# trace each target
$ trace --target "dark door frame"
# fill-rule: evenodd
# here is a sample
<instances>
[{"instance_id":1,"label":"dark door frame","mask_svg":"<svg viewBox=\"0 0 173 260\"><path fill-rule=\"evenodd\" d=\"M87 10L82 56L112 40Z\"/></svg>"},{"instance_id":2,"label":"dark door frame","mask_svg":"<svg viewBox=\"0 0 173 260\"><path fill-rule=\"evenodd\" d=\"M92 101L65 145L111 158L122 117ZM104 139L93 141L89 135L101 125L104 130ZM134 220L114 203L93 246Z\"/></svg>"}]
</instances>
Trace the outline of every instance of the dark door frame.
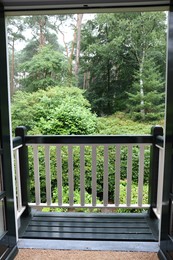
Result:
<instances>
[{"instance_id":1,"label":"dark door frame","mask_svg":"<svg viewBox=\"0 0 173 260\"><path fill-rule=\"evenodd\" d=\"M172 196L173 190L172 186L173 180L173 107L172 103L173 95L173 0L170 0L169 6L168 35L167 60L167 69L166 100L166 107L165 142L165 159L164 172L163 195L162 215L160 239L160 248L159 257L162 259L169 259L169 252L173 251L173 243L170 238L169 234L170 224L170 202L172 201L173 195ZM10 249L15 248L16 242L16 230L15 226L13 188L11 157L11 146L9 120L8 90L7 69L6 43L5 22L5 18L3 6L1 3L0 10L0 41L1 45L0 50L0 65L1 63L0 72L0 117L1 133L3 153L3 159L2 161L3 165L4 179L6 194L6 204L7 222L9 242ZM100 4L104 5L103 2L104 1L100 0ZM41 8L41 0L39 3Z\"/></svg>"},{"instance_id":2,"label":"dark door frame","mask_svg":"<svg viewBox=\"0 0 173 260\"><path fill-rule=\"evenodd\" d=\"M159 259L172 259L173 255L173 241L170 235L171 215L171 211L173 199L173 102L172 104L173 98L173 0L170 0L170 8L168 18L168 28L167 51L167 70L166 99L165 132L165 150L164 173L163 191L162 206L161 225L160 236L160 244Z\"/></svg>"},{"instance_id":3,"label":"dark door frame","mask_svg":"<svg viewBox=\"0 0 173 260\"><path fill-rule=\"evenodd\" d=\"M1 146L2 172L3 184L5 192L4 200L5 202L5 209L6 233L0 242L0 246L6 246L7 248L6 253L2 259L14 259L15 254L17 253L16 238L16 234L15 211L14 203L13 182L12 170L11 149L10 125L9 120L9 105L8 82L7 59L7 52L6 37L5 18L4 11L2 6L0 6L0 41L1 45L0 50L0 105L0 134Z\"/></svg>"}]
</instances>

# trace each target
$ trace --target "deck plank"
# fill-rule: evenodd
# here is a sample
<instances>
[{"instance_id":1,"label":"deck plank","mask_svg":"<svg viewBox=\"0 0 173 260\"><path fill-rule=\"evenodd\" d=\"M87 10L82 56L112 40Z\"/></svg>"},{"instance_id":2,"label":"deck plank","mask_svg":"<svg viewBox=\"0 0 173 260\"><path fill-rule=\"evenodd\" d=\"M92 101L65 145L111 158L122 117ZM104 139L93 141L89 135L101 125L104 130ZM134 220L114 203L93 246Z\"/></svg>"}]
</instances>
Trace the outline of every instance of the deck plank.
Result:
<instances>
[{"instance_id":1,"label":"deck plank","mask_svg":"<svg viewBox=\"0 0 173 260\"><path fill-rule=\"evenodd\" d=\"M72 218L76 217L83 218L104 218L108 219L106 218L127 219L142 219L147 217L149 215L146 213L110 213L92 213L74 212L45 212L35 211L34 214L34 216L47 217L55 217L68 218L68 217Z\"/></svg>"},{"instance_id":2,"label":"deck plank","mask_svg":"<svg viewBox=\"0 0 173 260\"><path fill-rule=\"evenodd\" d=\"M101 214L97 214L70 213L64 214L66 213L50 213L36 212L33 216L28 225L24 233L22 234L21 238L42 239L68 239L75 240L108 241L157 241L157 237L153 235L151 228L148 224L146 215L140 214Z\"/></svg>"},{"instance_id":3,"label":"deck plank","mask_svg":"<svg viewBox=\"0 0 173 260\"><path fill-rule=\"evenodd\" d=\"M104 227L96 228L91 228L81 227L83 228L77 227L60 227L42 226L29 226L27 230L27 232L35 231L40 232L52 232L67 233L71 232L76 233L91 233L96 232L94 233L111 234L123 233L128 234L140 234L138 233L145 234L151 234L151 230L148 228L109 228L102 228Z\"/></svg>"},{"instance_id":4,"label":"deck plank","mask_svg":"<svg viewBox=\"0 0 173 260\"><path fill-rule=\"evenodd\" d=\"M67 222L49 221L44 220L42 221L34 221L34 220L29 224L32 226L46 226L63 227L72 227L70 226L79 227L86 227L87 224L87 227L105 227L105 223L103 222L99 223L95 222L88 222L86 225L86 223L81 221L77 222L72 222L72 221ZM139 228L144 228L146 227L146 223L145 222L136 224L136 222L130 223L122 222L118 223L119 222L115 223L106 223L106 227L109 228L113 228L117 227L124 228L130 227L134 228L138 227Z\"/></svg>"},{"instance_id":5,"label":"deck plank","mask_svg":"<svg viewBox=\"0 0 173 260\"><path fill-rule=\"evenodd\" d=\"M144 241L153 241L153 236L149 234L130 234L132 235L126 234L115 234L106 234L99 234L93 233L89 234L85 233L64 233L46 232L24 232L26 233L22 236L25 238L37 238L59 239L79 239L84 240L88 239L95 240L107 240L114 241L115 239L117 240L139 241L143 240Z\"/></svg>"},{"instance_id":6,"label":"deck plank","mask_svg":"<svg viewBox=\"0 0 173 260\"><path fill-rule=\"evenodd\" d=\"M106 218L102 219L98 218L81 218L73 217L75 218L66 217L68 218L52 217L33 217L33 220L38 221L42 221L46 219L51 222L53 221L64 222L79 222L81 221L87 223L87 222L100 223L125 223L127 222L136 223L137 220L140 223L146 223L145 219L138 219L140 220L132 219L124 219L110 218Z\"/></svg>"}]
</instances>

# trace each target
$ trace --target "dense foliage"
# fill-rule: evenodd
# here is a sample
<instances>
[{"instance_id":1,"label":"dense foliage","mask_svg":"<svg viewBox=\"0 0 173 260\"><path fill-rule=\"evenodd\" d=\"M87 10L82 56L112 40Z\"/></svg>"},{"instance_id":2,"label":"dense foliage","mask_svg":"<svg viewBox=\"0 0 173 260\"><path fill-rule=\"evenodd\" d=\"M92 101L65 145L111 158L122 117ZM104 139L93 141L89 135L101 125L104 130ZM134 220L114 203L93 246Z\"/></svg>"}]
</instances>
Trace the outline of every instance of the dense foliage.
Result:
<instances>
[{"instance_id":1,"label":"dense foliage","mask_svg":"<svg viewBox=\"0 0 173 260\"><path fill-rule=\"evenodd\" d=\"M55 86L63 84L67 76L67 62L63 54L57 51L53 50L51 46L47 45L42 48L40 48L37 54L33 56L31 60L25 62L21 65L20 70L24 73L24 77L20 80L20 83L23 89L30 92L36 91L40 89L45 89L51 86Z\"/></svg>"},{"instance_id":2,"label":"dense foliage","mask_svg":"<svg viewBox=\"0 0 173 260\"><path fill-rule=\"evenodd\" d=\"M58 134L64 135L65 134L78 134L76 135L85 134L92 134L96 132L97 127L96 120L96 116L90 112L90 106L87 100L83 97L82 90L75 87L55 87L45 90L40 90L36 92L30 93L25 92L21 91L17 91L13 97L12 109L12 113L13 129L18 126L22 125L26 126L30 133L35 134L41 134L45 135Z\"/></svg>"},{"instance_id":3,"label":"dense foliage","mask_svg":"<svg viewBox=\"0 0 173 260\"><path fill-rule=\"evenodd\" d=\"M135 13L120 13L96 14L90 19L84 19L85 16L76 15L34 16L28 16L21 18L10 18L8 27L10 48L10 60L11 96L19 88L31 92L40 89L45 89L50 86L76 86L86 90L85 95L91 105L92 111L97 113L98 116L110 115L118 111L129 113L134 120L156 120L163 117L164 107L164 97L166 33L166 14L163 12L137 12ZM16 52L15 47L19 41L24 41L24 49L20 52ZM27 40L23 33L25 29L32 30L32 36ZM68 39L71 33L71 40ZM62 39L60 45L60 35Z\"/></svg>"},{"instance_id":4,"label":"dense foliage","mask_svg":"<svg viewBox=\"0 0 173 260\"><path fill-rule=\"evenodd\" d=\"M86 88L86 95L92 106L93 111L96 111L98 115L107 115L112 114L117 111L130 111L132 117L139 120L152 119L157 119L163 116L164 93L165 61L165 41L166 37L165 18L165 13L121 13L117 14L97 14L93 20L89 21L84 25L82 37L82 41L81 74L84 74L83 81L83 87Z\"/></svg>"}]
</instances>

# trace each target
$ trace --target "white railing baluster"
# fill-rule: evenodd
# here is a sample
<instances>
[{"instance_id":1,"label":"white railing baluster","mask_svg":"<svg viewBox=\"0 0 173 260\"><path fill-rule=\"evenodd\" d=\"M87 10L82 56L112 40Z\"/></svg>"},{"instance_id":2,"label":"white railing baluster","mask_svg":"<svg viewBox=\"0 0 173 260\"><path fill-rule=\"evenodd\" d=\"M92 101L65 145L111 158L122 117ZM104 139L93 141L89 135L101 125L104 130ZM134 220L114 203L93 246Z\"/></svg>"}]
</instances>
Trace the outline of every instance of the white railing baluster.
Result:
<instances>
[{"instance_id":1,"label":"white railing baluster","mask_svg":"<svg viewBox=\"0 0 173 260\"><path fill-rule=\"evenodd\" d=\"M116 147L116 152L115 167L115 195L114 202L115 206L119 206L120 200L120 165L121 161L120 163L121 157L121 145L117 144Z\"/></svg>"},{"instance_id":2,"label":"white railing baluster","mask_svg":"<svg viewBox=\"0 0 173 260\"><path fill-rule=\"evenodd\" d=\"M162 202L163 188L163 184L164 168L164 148L160 147L159 150L159 163L158 172L159 170L158 175L158 179L157 196L157 213L160 217L161 212Z\"/></svg>"},{"instance_id":3,"label":"white railing baluster","mask_svg":"<svg viewBox=\"0 0 173 260\"><path fill-rule=\"evenodd\" d=\"M36 144L31 145L33 148L34 172L35 188L35 203L29 203L30 207L37 208L49 207L52 208L72 208L70 209L79 208L131 208L136 209L145 208L149 208L150 204L143 204L143 194L144 172L144 163L145 155L144 157L145 146L152 144L138 143L124 143L126 142L118 143L111 142L108 138L108 143L104 142L90 143L83 143L80 141L75 144L72 138L68 145L66 141L49 144ZM133 147L139 146L139 162L138 187L138 196L136 204L131 202L131 197L133 174L132 170L133 160ZM89 203L86 202L85 193L85 187L86 183L85 176L85 159L85 147L86 145L91 147L91 183L88 188L91 192L92 201ZM121 183L121 150L127 147L127 176L126 199L125 203L122 203L120 199L121 189L120 191ZM56 202L52 203L51 177L50 156L54 150L50 150L51 147L55 147L56 154L57 186L58 191L57 194ZM46 197L46 203L41 202L41 197L39 159L39 155L40 151L39 147L45 151L45 169ZM68 163L68 182L69 198L67 204L63 199L63 166L62 147L67 147L68 153L68 157L66 163ZM103 177L103 201L99 203L97 201L97 174L101 174ZM114 203L109 198L109 193L113 191L109 191L109 180L110 176L109 169L115 168L115 174L114 178L115 182L114 191ZM74 166L73 157L76 156L74 147L79 147L81 152L77 154L79 162L80 175L75 175L76 180L74 178ZM78 204L75 202L74 193L75 182L79 183L80 191L80 201ZM103 168L103 172L97 172L97 160L104 161ZM111 149L111 154L114 150L115 165L110 159L109 146L115 147L115 150ZM97 157L97 152L100 151L98 158ZM160 196L157 200L159 204ZM21 203L19 200L18 202L19 206ZM160 162L159 168L162 167ZM160 153L160 157L162 157L161 152Z\"/></svg>"},{"instance_id":4,"label":"white railing baluster","mask_svg":"<svg viewBox=\"0 0 173 260\"><path fill-rule=\"evenodd\" d=\"M130 144L126 147L128 147L127 164L127 206L130 206L131 204L131 194L132 178L132 150L133 146Z\"/></svg>"},{"instance_id":5,"label":"white railing baluster","mask_svg":"<svg viewBox=\"0 0 173 260\"><path fill-rule=\"evenodd\" d=\"M73 170L73 147L72 145L68 145L68 175L69 191L69 205L72 206L73 206L74 202L74 185Z\"/></svg>"},{"instance_id":6,"label":"white railing baluster","mask_svg":"<svg viewBox=\"0 0 173 260\"><path fill-rule=\"evenodd\" d=\"M61 145L57 145L56 148L56 153L57 169L57 180L58 196L58 206L61 206L62 204L62 166L61 151Z\"/></svg>"},{"instance_id":7,"label":"white railing baluster","mask_svg":"<svg viewBox=\"0 0 173 260\"><path fill-rule=\"evenodd\" d=\"M47 205L51 205L51 179L50 164L50 147L49 145L45 145L45 162L46 178L46 195Z\"/></svg>"},{"instance_id":8,"label":"white railing baluster","mask_svg":"<svg viewBox=\"0 0 173 260\"><path fill-rule=\"evenodd\" d=\"M34 165L34 173L35 189L35 199L37 207L41 202L40 189L40 183L39 168L39 163L38 150L38 146L36 145L31 146L33 147L33 151Z\"/></svg>"},{"instance_id":9,"label":"white railing baluster","mask_svg":"<svg viewBox=\"0 0 173 260\"><path fill-rule=\"evenodd\" d=\"M84 145L80 145L80 200L81 206L84 206L85 204L85 154L84 156L85 151L85 147Z\"/></svg>"},{"instance_id":10,"label":"white railing baluster","mask_svg":"<svg viewBox=\"0 0 173 260\"><path fill-rule=\"evenodd\" d=\"M109 164L108 166L109 160L109 155L108 153L109 149L108 151L109 146L108 145L104 145L104 169L103 184L103 202L104 206L107 206L108 204L108 172Z\"/></svg>"},{"instance_id":11,"label":"white railing baluster","mask_svg":"<svg viewBox=\"0 0 173 260\"><path fill-rule=\"evenodd\" d=\"M144 154L145 146L143 145L139 145L139 169L138 184L138 205L141 206L142 206L143 196L143 189L144 173Z\"/></svg>"},{"instance_id":12,"label":"white railing baluster","mask_svg":"<svg viewBox=\"0 0 173 260\"><path fill-rule=\"evenodd\" d=\"M18 149L14 151L15 156L16 170L16 178L17 194L17 210L20 212L22 208L22 202L21 187L20 171L19 156L19 151Z\"/></svg>"},{"instance_id":13,"label":"white railing baluster","mask_svg":"<svg viewBox=\"0 0 173 260\"><path fill-rule=\"evenodd\" d=\"M96 206L96 201L97 193L96 188L97 184L97 180L96 165L97 163L96 162L97 158L96 160L96 150L97 146L96 145L92 145L92 206Z\"/></svg>"}]
</instances>

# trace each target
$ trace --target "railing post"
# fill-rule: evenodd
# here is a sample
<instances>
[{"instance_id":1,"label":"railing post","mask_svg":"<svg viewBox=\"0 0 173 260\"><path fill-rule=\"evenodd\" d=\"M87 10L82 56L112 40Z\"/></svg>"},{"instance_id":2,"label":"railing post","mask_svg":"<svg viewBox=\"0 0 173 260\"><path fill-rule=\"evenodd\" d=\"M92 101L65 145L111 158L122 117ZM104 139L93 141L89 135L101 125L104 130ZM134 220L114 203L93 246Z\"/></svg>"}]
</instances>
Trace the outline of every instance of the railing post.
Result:
<instances>
[{"instance_id":1,"label":"railing post","mask_svg":"<svg viewBox=\"0 0 173 260\"><path fill-rule=\"evenodd\" d=\"M22 126L20 126L15 129L15 136L19 136L22 138L22 142L23 146L19 149L19 156L20 172L21 186L22 202L22 206L25 206L26 208L23 214L24 216L28 216L30 213L30 209L28 205L29 197L29 175L28 156L28 149L26 145L25 144L25 137L27 133L26 127Z\"/></svg>"},{"instance_id":2,"label":"railing post","mask_svg":"<svg viewBox=\"0 0 173 260\"><path fill-rule=\"evenodd\" d=\"M156 208L157 204L157 197L158 181L159 163L159 149L156 145L156 140L157 136L163 136L163 128L160 126L153 126L151 129L151 134L153 137L153 143L150 150L150 168L149 187L149 201L150 207L149 211L150 217L154 216L153 209L154 208Z\"/></svg>"}]
</instances>

